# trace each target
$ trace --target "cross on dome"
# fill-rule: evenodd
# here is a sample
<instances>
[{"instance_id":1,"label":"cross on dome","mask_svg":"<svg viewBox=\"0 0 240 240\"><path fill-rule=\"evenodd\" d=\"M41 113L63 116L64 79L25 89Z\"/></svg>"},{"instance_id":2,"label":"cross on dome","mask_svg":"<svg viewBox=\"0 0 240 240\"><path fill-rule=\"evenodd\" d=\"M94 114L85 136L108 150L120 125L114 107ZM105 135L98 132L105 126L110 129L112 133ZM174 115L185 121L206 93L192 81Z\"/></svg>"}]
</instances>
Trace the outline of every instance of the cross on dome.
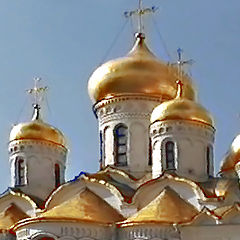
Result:
<instances>
[{"instance_id":1,"label":"cross on dome","mask_svg":"<svg viewBox=\"0 0 240 240\"><path fill-rule=\"evenodd\" d=\"M135 15L139 16L138 17L138 31L139 33L143 33L144 29L143 18L142 20L143 16L143 15L156 12L158 8L154 6L153 6L150 8L143 8L142 0L137 0L139 1L138 8L138 9L131 11L127 11L124 13L125 17L131 17Z\"/></svg>"},{"instance_id":2,"label":"cross on dome","mask_svg":"<svg viewBox=\"0 0 240 240\"><path fill-rule=\"evenodd\" d=\"M180 80L182 79L183 71L183 67L186 65L191 65L195 62L194 61L193 59L187 60L183 60L183 50L182 48L178 48L177 51L178 58L176 63L171 64L173 65L177 65L178 69L178 74L177 79Z\"/></svg>"},{"instance_id":3,"label":"cross on dome","mask_svg":"<svg viewBox=\"0 0 240 240\"><path fill-rule=\"evenodd\" d=\"M40 88L39 83L42 79L39 77L34 77L34 87L31 89L27 90L27 94L28 93L32 96L34 100L33 105L40 105L40 103L43 99L44 95L48 89L48 87L44 86L46 87L41 87Z\"/></svg>"},{"instance_id":4,"label":"cross on dome","mask_svg":"<svg viewBox=\"0 0 240 240\"><path fill-rule=\"evenodd\" d=\"M40 77L35 77L33 78L34 82L34 87L31 89L27 90L27 94L28 92L33 98L33 105L34 111L32 120L35 120L40 119L40 102L44 101L43 100L44 95L48 89L48 86L42 87L39 86L39 81L40 83L41 79Z\"/></svg>"},{"instance_id":5,"label":"cross on dome","mask_svg":"<svg viewBox=\"0 0 240 240\"><path fill-rule=\"evenodd\" d=\"M195 62L191 59L189 60L183 60L183 50L182 48L178 48L177 50L178 58L176 65L177 63L179 70L180 71L184 70L182 69L184 65L191 65Z\"/></svg>"}]
</instances>

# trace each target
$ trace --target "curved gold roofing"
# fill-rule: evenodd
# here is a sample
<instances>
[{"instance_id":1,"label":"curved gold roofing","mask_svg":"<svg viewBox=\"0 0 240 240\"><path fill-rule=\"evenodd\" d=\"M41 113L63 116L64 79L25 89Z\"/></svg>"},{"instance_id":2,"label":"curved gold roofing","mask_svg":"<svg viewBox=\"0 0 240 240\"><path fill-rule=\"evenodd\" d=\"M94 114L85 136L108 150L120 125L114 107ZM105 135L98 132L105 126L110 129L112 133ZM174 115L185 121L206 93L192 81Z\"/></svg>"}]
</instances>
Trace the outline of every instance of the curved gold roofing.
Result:
<instances>
[{"instance_id":1,"label":"curved gold roofing","mask_svg":"<svg viewBox=\"0 0 240 240\"><path fill-rule=\"evenodd\" d=\"M115 59L104 64L97 68L90 78L88 84L89 95L94 103L103 99L120 95L129 95L133 94L142 95L161 98L165 100L172 99L176 96L176 89L175 84L178 72L177 68L160 60L158 60L148 48L145 43L143 34L138 34L135 44L133 48L126 57ZM195 99L195 91L192 82L188 76L184 75L183 78L185 92L184 97L191 99Z\"/></svg>"},{"instance_id":2,"label":"curved gold roofing","mask_svg":"<svg viewBox=\"0 0 240 240\"><path fill-rule=\"evenodd\" d=\"M120 221L124 220L124 217L113 208L106 202L90 190L86 188L84 191L76 195L70 199L59 205L41 214L36 218L31 218L21 222L15 227L26 225L30 223L36 222L47 221L62 221L85 222L90 222L102 224L109 224Z\"/></svg>"},{"instance_id":3,"label":"curved gold roofing","mask_svg":"<svg viewBox=\"0 0 240 240\"><path fill-rule=\"evenodd\" d=\"M156 223L163 223L172 224L176 223L177 224L189 222L199 213L192 205L184 200L173 190L169 187L166 187L160 194L157 198L150 203L133 216L129 218L121 224L124 226L128 224L141 223L149 223L147 222Z\"/></svg>"},{"instance_id":4,"label":"curved gold roofing","mask_svg":"<svg viewBox=\"0 0 240 240\"><path fill-rule=\"evenodd\" d=\"M40 140L47 141L66 147L67 145L66 140L63 134L56 128L44 122L39 116L39 109L41 109L37 106L34 110L34 115L32 121L24 123L21 123L13 127L10 133L9 141L20 140Z\"/></svg>"},{"instance_id":5,"label":"curved gold roofing","mask_svg":"<svg viewBox=\"0 0 240 240\"><path fill-rule=\"evenodd\" d=\"M199 213L199 214L194 217L192 221L185 224L183 225L215 225L217 220L221 219L220 218L219 216L214 213L214 211L212 211L209 209L205 207L203 207L203 208Z\"/></svg>"},{"instance_id":6,"label":"curved gold roofing","mask_svg":"<svg viewBox=\"0 0 240 240\"><path fill-rule=\"evenodd\" d=\"M189 187L199 199L201 199L204 201L206 201L209 197L205 192L203 188L200 185L200 184L193 181L189 179L182 177L177 176L176 174L172 174L164 172L162 175L155 179L153 179L141 185L137 190L134 196L133 197L132 202L142 201L141 200L141 198L144 197L145 194L148 194L148 188L151 186L157 189L160 187L162 182L167 181L165 187L166 186L170 184L169 183L168 181L173 182L177 182L177 183L189 185Z\"/></svg>"},{"instance_id":7,"label":"curved gold roofing","mask_svg":"<svg viewBox=\"0 0 240 240\"><path fill-rule=\"evenodd\" d=\"M9 230L15 223L22 219L30 217L28 215L23 212L20 208L13 203L9 205L4 211L0 213L0 232L5 230Z\"/></svg>"},{"instance_id":8,"label":"curved gold roofing","mask_svg":"<svg viewBox=\"0 0 240 240\"><path fill-rule=\"evenodd\" d=\"M45 123L41 120L36 120L29 122L25 123L21 123L13 127L13 128L10 133L10 136L9 141L20 140L24 140L28 139L33 140L42 140L51 142L66 147L66 141L64 135L57 129L46 123Z\"/></svg>"},{"instance_id":9,"label":"curved gold roofing","mask_svg":"<svg viewBox=\"0 0 240 240\"><path fill-rule=\"evenodd\" d=\"M206 124L212 126L214 126L214 122L213 118L209 112L202 106L196 102L186 99L181 98L177 98L163 103L156 107L153 111L151 117L151 123L153 123L157 121L174 120L187 120L194 121Z\"/></svg>"},{"instance_id":10,"label":"curved gold roofing","mask_svg":"<svg viewBox=\"0 0 240 240\"><path fill-rule=\"evenodd\" d=\"M233 171L234 171L235 166L240 160L240 135L238 135L233 141L230 148L229 152L226 155L221 163L220 172Z\"/></svg>"}]
</instances>

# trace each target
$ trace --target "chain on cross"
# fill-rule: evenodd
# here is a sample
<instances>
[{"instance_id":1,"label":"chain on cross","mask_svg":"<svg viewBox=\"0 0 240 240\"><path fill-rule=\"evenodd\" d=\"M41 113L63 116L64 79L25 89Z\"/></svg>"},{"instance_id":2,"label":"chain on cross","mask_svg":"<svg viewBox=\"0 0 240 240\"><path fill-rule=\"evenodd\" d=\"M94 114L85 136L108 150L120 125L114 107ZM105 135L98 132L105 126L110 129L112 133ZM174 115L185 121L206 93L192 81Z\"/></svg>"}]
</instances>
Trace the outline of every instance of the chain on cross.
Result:
<instances>
[{"instance_id":1,"label":"chain on cross","mask_svg":"<svg viewBox=\"0 0 240 240\"><path fill-rule=\"evenodd\" d=\"M137 10L129 11L127 11L124 13L125 17L131 17L135 15L139 16L138 17L138 29L139 33L143 33L144 29L143 20L143 15L151 13L155 13L156 12L158 8L154 6L150 8L143 8L142 0L137 0L139 1L139 5Z\"/></svg>"},{"instance_id":2,"label":"chain on cross","mask_svg":"<svg viewBox=\"0 0 240 240\"><path fill-rule=\"evenodd\" d=\"M37 105L39 106L41 101L43 100L44 95L48 89L48 87L40 87L39 84L40 80L41 82L41 78L37 77L36 77L32 80L34 80L34 87L31 89L27 90L27 94L28 93L32 96L33 96L34 101L33 105Z\"/></svg>"}]
</instances>

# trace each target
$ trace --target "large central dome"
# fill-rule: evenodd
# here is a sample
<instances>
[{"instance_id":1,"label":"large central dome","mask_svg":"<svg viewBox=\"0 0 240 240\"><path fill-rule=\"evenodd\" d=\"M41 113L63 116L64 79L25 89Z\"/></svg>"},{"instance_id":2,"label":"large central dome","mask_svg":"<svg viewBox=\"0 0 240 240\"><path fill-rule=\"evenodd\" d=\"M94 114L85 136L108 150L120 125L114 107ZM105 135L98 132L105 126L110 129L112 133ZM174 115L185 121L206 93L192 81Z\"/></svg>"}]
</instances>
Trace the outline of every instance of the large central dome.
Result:
<instances>
[{"instance_id":1,"label":"large central dome","mask_svg":"<svg viewBox=\"0 0 240 240\"><path fill-rule=\"evenodd\" d=\"M174 66L157 59L154 55L148 48L145 43L143 34L137 34L135 44L132 50L125 57L112 60L104 64L97 69L95 71L90 78L88 85L88 89L90 97L94 103L104 99L116 96L131 95L142 95L152 97L158 97L164 100L173 99L176 95L176 81L178 74L178 69ZM191 100L195 99L195 91L190 78L185 74L182 79L184 84L184 97Z\"/></svg>"}]
</instances>

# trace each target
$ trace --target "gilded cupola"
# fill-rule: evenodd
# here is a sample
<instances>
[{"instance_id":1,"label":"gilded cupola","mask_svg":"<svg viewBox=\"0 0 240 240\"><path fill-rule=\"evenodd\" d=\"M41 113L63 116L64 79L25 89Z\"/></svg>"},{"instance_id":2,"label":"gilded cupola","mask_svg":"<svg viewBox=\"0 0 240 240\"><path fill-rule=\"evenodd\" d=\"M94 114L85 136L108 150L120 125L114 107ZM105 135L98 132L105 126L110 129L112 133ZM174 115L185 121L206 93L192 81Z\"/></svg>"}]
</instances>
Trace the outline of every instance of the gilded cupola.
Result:
<instances>
[{"instance_id":1,"label":"gilded cupola","mask_svg":"<svg viewBox=\"0 0 240 240\"><path fill-rule=\"evenodd\" d=\"M220 173L223 173L230 172L234 171L235 166L240 160L240 135L238 135L233 141L228 152L225 156L222 162L221 161Z\"/></svg>"},{"instance_id":2,"label":"gilded cupola","mask_svg":"<svg viewBox=\"0 0 240 240\"><path fill-rule=\"evenodd\" d=\"M153 123L157 121L174 120L182 120L193 121L209 125L214 127L214 122L213 118L209 112L201 105L195 101L189 99L183 98L184 94L184 90L182 81L177 81L178 87L178 92L176 98L172 100L168 101L165 102L156 107L153 111L151 117L151 123Z\"/></svg>"},{"instance_id":3,"label":"gilded cupola","mask_svg":"<svg viewBox=\"0 0 240 240\"><path fill-rule=\"evenodd\" d=\"M38 79L36 79L35 87L27 91L34 97L33 110L33 116L31 121L20 123L11 129L9 141L9 161L11 169L11 186L20 190L31 197L41 200L40 204L42 204L53 190L65 182L65 174L67 155L68 151L65 136L56 128L43 121L41 117L41 111L40 102L43 98L43 94L45 94L47 87L42 88L37 86Z\"/></svg>"},{"instance_id":4,"label":"gilded cupola","mask_svg":"<svg viewBox=\"0 0 240 240\"><path fill-rule=\"evenodd\" d=\"M10 134L9 141L11 142L17 140L34 140L47 141L65 147L67 147L66 140L63 134L61 131L54 127L46 123L41 119L40 114L40 107L38 104L34 104L34 111L32 119L30 122L21 123L14 126L11 131Z\"/></svg>"},{"instance_id":5,"label":"gilded cupola","mask_svg":"<svg viewBox=\"0 0 240 240\"><path fill-rule=\"evenodd\" d=\"M175 85L178 69L173 65L158 59L148 48L145 41L145 37L143 33L137 33L135 43L131 51L124 57L112 60L102 65L94 71L88 82L88 87L89 95L93 102L95 103L101 100L117 96L132 95L136 95L161 98L164 100L169 100L174 98L176 94L176 89ZM184 91L183 97L191 100L195 99L195 91L192 83L190 79L187 75L183 75Z\"/></svg>"}]
</instances>

